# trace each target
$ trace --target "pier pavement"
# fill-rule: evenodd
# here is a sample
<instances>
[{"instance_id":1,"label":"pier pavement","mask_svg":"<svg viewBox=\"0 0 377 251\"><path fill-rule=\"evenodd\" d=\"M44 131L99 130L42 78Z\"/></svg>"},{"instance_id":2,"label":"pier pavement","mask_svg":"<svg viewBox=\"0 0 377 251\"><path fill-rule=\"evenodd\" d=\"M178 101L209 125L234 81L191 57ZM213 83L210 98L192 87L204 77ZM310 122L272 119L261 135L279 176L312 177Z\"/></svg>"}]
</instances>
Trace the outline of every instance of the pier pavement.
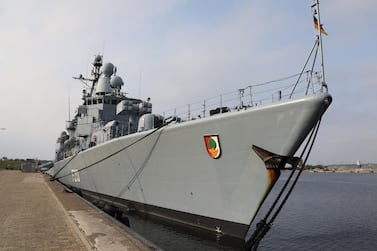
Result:
<instances>
[{"instance_id":1,"label":"pier pavement","mask_svg":"<svg viewBox=\"0 0 377 251\"><path fill-rule=\"evenodd\" d=\"M23 173L19 171L2 170L0 174L0 250L73 250L77 251L86 250L157 250L153 245L124 226L120 225L73 193L64 192L64 187L58 182L49 181L49 177L39 173Z\"/></svg>"}]
</instances>

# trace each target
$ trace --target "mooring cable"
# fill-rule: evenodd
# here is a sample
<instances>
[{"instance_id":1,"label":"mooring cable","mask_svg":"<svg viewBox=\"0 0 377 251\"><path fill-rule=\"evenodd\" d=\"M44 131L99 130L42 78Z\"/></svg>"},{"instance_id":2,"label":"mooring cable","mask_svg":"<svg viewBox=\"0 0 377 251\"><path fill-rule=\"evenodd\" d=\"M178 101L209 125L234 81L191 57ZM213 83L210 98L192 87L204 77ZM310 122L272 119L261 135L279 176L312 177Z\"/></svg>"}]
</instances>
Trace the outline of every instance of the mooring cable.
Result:
<instances>
[{"instance_id":1,"label":"mooring cable","mask_svg":"<svg viewBox=\"0 0 377 251\"><path fill-rule=\"evenodd\" d=\"M72 160L81 152L79 151L74 154L76 155L73 155L71 159L66 162L51 178L50 180L53 181L56 179L57 174L59 174Z\"/></svg>"},{"instance_id":2,"label":"mooring cable","mask_svg":"<svg viewBox=\"0 0 377 251\"><path fill-rule=\"evenodd\" d=\"M116 196L112 196L110 200L110 207L113 207L114 210L114 204L117 198L118 198L123 195L126 191L130 189L130 188L136 180L138 180L139 177L142 172L146 166L146 165L155 149L157 144L159 141L162 131L161 131L154 143L150 151L147 156L143 162L137 170L137 172L135 168L133 168L135 172L135 173L131 179L128 182L120 191ZM139 179L139 183L142 193L143 191L142 186ZM130 158L131 164L132 162ZM129 158L131 157L129 156L128 156Z\"/></svg>"},{"instance_id":3,"label":"mooring cable","mask_svg":"<svg viewBox=\"0 0 377 251\"><path fill-rule=\"evenodd\" d=\"M286 188L290 182L294 174L297 169L297 165L295 165L292 170L288 178L280 192L264 218L266 221L268 217L269 217L276 205L280 199ZM311 131L311 133L300 155L299 159L302 159L303 155L304 155L309 144L312 139L315 129L314 131L315 126Z\"/></svg>"},{"instance_id":4,"label":"mooring cable","mask_svg":"<svg viewBox=\"0 0 377 251\"><path fill-rule=\"evenodd\" d=\"M305 157L305 159L302 163L299 171L296 177L281 204L275 213L272 217L269 223L270 224L272 224L275 219L280 212L286 202L293 190L296 185L299 178L303 171L312 149L320 126L321 120L320 118L315 129L314 137L312 141L311 142L309 149Z\"/></svg>"},{"instance_id":5,"label":"mooring cable","mask_svg":"<svg viewBox=\"0 0 377 251\"><path fill-rule=\"evenodd\" d=\"M78 173L91 167L105 160L110 158L115 155L130 147L153 134L162 128L167 126L169 124L175 120L171 120L160 126L156 128L151 132L136 140L130 144L126 146L123 147L117 151L85 167L78 170L76 170L71 173L69 173L59 177L53 177L53 179L60 179L66 177L75 173ZM59 172L64 168L66 167L68 163L66 163L59 171ZM70 162L73 158L69 161ZM74 156L75 157L78 155Z\"/></svg>"},{"instance_id":6,"label":"mooring cable","mask_svg":"<svg viewBox=\"0 0 377 251\"><path fill-rule=\"evenodd\" d=\"M321 120L321 116L318 121L311 131L311 133L300 156L300 160L304 156L307 149L310 144L309 149L307 153L303 162L295 165L289 177L280 191L278 195L265 216L261 221L257 223L257 228L249 239L245 241L244 250L257 250L260 242L268 231L269 231L274 221L286 202L297 183L298 180L304 168L313 146L320 126ZM290 182L296 170L298 165L301 165L299 171L289 189L285 195L279 206L274 213L269 221L268 220L269 217L274 210L279 201L281 197L284 193Z\"/></svg>"}]
</instances>

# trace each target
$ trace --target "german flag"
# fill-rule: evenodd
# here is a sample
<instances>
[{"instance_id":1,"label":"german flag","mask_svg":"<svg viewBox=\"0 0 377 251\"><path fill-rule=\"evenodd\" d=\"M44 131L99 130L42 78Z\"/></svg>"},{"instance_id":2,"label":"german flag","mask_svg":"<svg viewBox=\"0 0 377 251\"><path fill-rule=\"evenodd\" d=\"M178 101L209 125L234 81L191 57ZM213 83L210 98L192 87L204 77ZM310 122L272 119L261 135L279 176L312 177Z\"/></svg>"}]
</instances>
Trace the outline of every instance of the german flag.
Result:
<instances>
[{"instance_id":1,"label":"german flag","mask_svg":"<svg viewBox=\"0 0 377 251\"><path fill-rule=\"evenodd\" d=\"M319 30L318 29L318 21L316 17L314 15L313 17L314 21L314 25L315 29ZM320 32L325 35L329 35L328 34L324 29L322 23L320 26Z\"/></svg>"}]
</instances>

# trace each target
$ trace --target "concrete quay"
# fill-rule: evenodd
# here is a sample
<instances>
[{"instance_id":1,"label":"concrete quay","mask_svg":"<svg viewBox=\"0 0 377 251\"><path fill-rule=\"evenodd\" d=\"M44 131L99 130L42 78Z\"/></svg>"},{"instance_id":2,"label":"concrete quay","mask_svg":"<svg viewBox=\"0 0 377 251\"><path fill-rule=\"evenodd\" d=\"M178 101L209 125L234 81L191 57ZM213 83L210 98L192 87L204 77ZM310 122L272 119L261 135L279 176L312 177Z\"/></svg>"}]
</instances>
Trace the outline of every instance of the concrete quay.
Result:
<instances>
[{"instance_id":1,"label":"concrete quay","mask_svg":"<svg viewBox=\"0 0 377 251\"><path fill-rule=\"evenodd\" d=\"M23 173L19 171L2 170L0 174L0 250L107 250L142 250L154 250L158 249L126 227L116 222L102 212L92 206L75 194L64 192L64 188L60 183L49 181L49 177L39 173Z\"/></svg>"}]
</instances>

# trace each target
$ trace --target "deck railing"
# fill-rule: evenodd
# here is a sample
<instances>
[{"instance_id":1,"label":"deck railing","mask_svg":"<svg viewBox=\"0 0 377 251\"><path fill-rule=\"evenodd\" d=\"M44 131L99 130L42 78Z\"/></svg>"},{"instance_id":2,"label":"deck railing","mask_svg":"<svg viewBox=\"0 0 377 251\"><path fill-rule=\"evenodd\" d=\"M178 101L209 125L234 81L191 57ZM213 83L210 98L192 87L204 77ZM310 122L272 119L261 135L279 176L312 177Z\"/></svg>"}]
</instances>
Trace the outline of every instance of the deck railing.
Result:
<instances>
[{"instance_id":1,"label":"deck railing","mask_svg":"<svg viewBox=\"0 0 377 251\"><path fill-rule=\"evenodd\" d=\"M250 85L232 92L222 94L199 101L171 109L166 111L162 114L165 118L170 116L178 118L182 121L192 120L206 117L217 114L233 111L237 111L263 105L269 104L283 100L287 100L312 94L323 91L323 83L320 82L321 77L318 72L307 71L303 74L297 74L283 78L254 85Z\"/></svg>"}]
</instances>

